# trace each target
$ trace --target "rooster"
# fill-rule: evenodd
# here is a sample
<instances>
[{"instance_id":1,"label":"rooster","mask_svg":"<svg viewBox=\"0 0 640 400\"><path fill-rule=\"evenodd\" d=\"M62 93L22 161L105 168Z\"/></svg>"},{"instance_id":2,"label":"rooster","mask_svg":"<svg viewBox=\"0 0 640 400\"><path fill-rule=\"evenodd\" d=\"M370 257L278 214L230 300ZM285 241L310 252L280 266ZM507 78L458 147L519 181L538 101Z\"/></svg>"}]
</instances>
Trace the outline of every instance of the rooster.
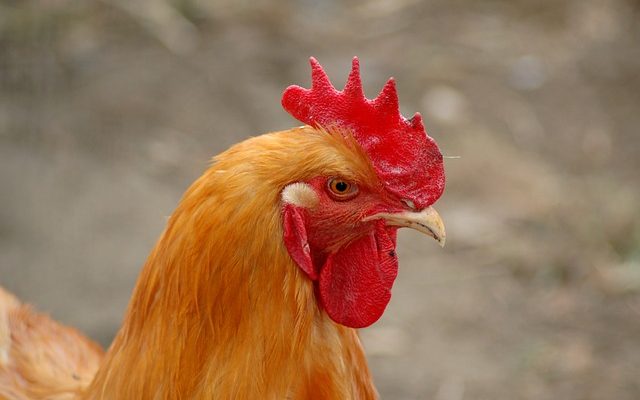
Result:
<instances>
[{"instance_id":1,"label":"rooster","mask_svg":"<svg viewBox=\"0 0 640 400\"><path fill-rule=\"evenodd\" d=\"M187 190L143 268L119 332L105 355L96 343L34 311L6 292L0 291L0 399L375 399L377 395L356 329L369 326L379 319L390 299L392 286L397 274L396 235L398 227L411 227L436 239L442 246L446 240L442 220L431 206L444 191L443 158L434 140L427 136L419 113L407 120L400 114L394 80L390 79L375 100L364 98L357 57L343 91L335 90L319 63L312 57L312 88L291 86L283 93L282 106L306 126L250 138L215 157L211 167Z\"/></svg>"}]
</instances>

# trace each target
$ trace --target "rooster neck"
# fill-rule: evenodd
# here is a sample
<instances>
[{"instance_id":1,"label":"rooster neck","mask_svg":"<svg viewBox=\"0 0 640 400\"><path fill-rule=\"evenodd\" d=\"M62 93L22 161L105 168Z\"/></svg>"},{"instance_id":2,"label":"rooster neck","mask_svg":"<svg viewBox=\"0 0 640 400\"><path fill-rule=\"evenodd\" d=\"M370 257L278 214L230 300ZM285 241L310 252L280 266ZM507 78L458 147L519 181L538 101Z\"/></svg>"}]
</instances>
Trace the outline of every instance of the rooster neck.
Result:
<instances>
[{"instance_id":1,"label":"rooster neck","mask_svg":"<svg viewBox=\"0 0 640 400\"><path fill-rule=\"evenodd\" d=\"M375 393L359 340L354 330L334 324L317 305L313 284L291 260L283 244L278 190L255 180L239 187L236 181L238 175L226 171L224 162L220 162L192 185L169 221L167 228L149 257L138 281L122 327L113 343L101 368L85 397L90 398L233 398L244 399L259 398L312 397L322 393L321 398L375 398ZM221 187L243 188L224 191Z\"/></svg>"}]
</instances>

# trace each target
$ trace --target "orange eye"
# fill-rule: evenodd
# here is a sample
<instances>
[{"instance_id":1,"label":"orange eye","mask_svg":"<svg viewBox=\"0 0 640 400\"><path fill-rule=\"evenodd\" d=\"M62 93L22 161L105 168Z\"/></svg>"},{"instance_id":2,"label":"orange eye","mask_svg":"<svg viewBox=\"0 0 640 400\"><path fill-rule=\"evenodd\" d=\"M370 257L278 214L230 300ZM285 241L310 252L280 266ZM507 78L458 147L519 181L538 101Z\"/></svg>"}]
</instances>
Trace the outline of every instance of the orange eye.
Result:
<instances>
[{"instance_id":1,"label":"orange eye","mask_svg":"<svg viewBox=\"0 0 640 400\"><path fill-rule=\"evenodd\" d=\"M358 190L357 185L351 183L339 178L332 178L328 180L327 186L329 193L335 200L348 200L353 198L358 194Z\"/></svg>"}]
</instances>

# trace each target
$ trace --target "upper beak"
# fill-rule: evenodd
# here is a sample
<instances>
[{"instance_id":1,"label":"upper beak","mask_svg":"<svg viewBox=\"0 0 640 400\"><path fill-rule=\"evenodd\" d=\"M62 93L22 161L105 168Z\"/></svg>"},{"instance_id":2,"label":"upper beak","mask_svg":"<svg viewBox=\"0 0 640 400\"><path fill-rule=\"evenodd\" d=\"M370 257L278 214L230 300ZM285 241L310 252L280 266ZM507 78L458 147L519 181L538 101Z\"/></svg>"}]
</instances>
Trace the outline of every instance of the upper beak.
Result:
<instances>
[{"instance_id":1,"label":"upper beak","mask_svg":"<svg viewBox=\"0 0 640 400\"><path fill-rule=\"evenodd\" d=\"M381 218L386 220L388 225L413 228L434 238L439 243L441 247L444 247L446 238L445 228L441 218L434 208L430 206L418 212L414 212L406 211L398 213L380 213L364 218L363 221L368 221Z\"/></svg>"}]
</instances>

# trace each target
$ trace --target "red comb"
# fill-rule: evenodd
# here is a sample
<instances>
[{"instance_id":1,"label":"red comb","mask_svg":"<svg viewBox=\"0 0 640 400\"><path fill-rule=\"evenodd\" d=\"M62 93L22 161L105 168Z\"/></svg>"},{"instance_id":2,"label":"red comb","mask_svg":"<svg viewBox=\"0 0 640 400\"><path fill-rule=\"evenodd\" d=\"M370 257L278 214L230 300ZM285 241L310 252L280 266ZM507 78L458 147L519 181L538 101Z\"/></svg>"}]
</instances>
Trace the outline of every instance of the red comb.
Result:
<instances>
[{"instance_id":1,"label":"red comb","mask_svg":"<svg viewBox=\"0 0 640 400\"><path fill-rule=\"evenodd\" d=\"M426 134L421 115L417 112L409 121L399 113L398 99L394 79L390 78L376 98L371 101L364 96L360 75L358 58L354 56L351 71L344 89L340 91L335 89L318 61L313 56L310 60L312 71L312 88L307 89L294 85L288 87L283 94L282 103L284 109L303 123L316 127L347 129L366 152L386 189L404 200L410 201L419 209L429 206L439 198L444 189L445 180L442 156L434 140Z\"/></svg>"}]
</instances>

